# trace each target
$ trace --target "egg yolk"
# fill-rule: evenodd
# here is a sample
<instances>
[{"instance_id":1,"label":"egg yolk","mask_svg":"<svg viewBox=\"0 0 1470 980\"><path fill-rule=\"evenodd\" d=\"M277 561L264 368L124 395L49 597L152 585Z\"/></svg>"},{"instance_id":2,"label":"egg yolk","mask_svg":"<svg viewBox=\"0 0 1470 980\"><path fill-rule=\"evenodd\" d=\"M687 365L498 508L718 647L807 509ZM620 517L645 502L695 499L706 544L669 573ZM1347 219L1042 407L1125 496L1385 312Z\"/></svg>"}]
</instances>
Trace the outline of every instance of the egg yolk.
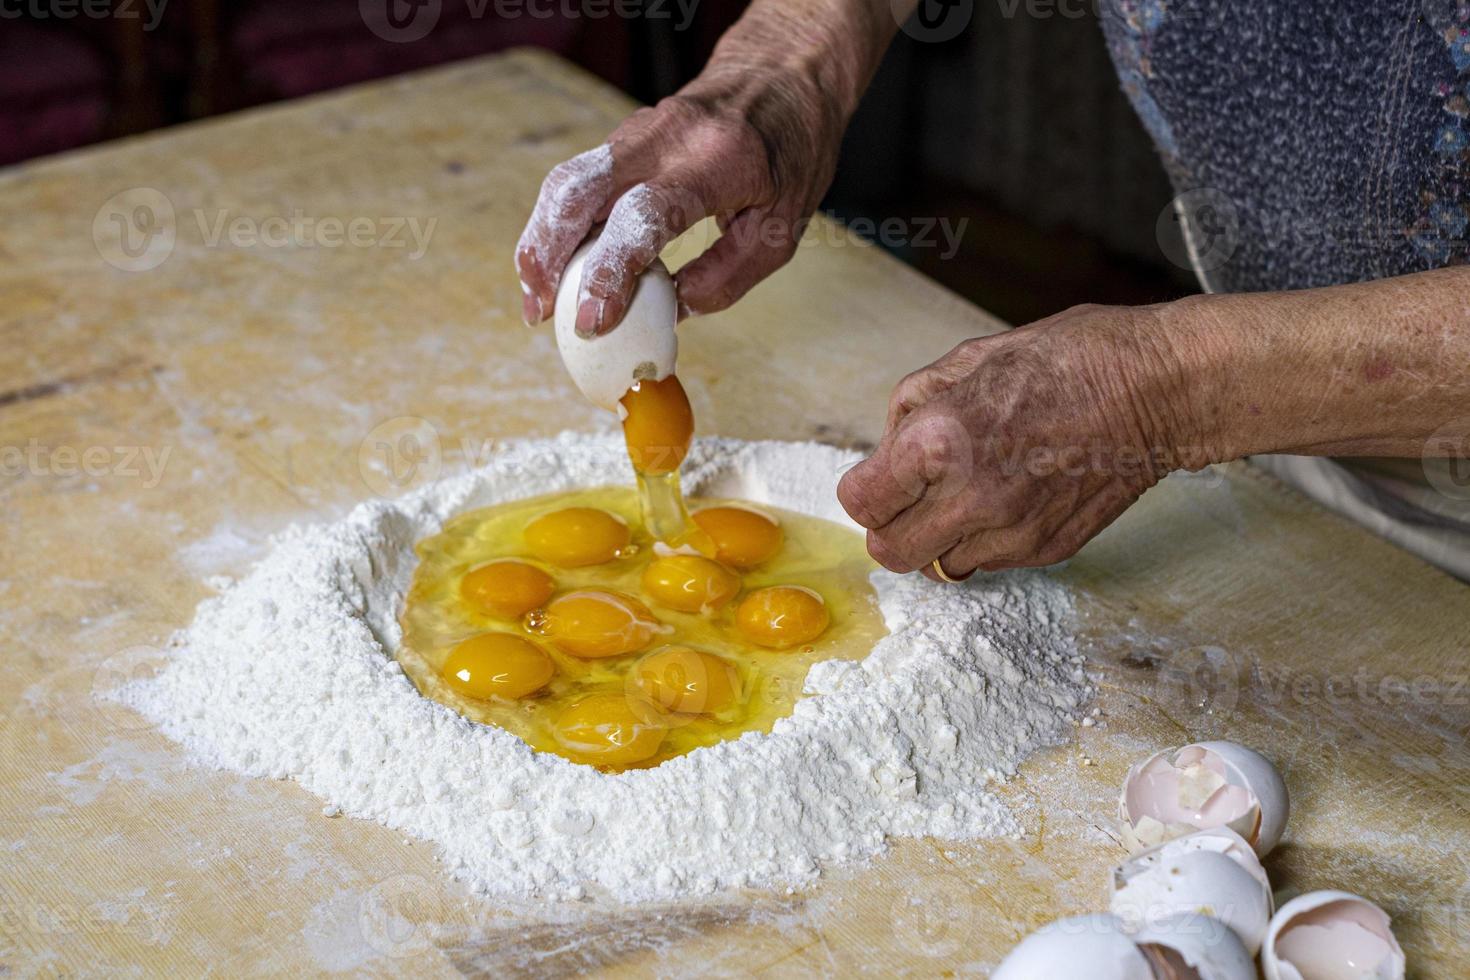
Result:
<instances>
[{"instance_id":1,"label":"egg yolk","mask_svg":"<svg viewBox=\"0 0 1470 980\"><path fill-rule=\"evenodd\" d=\"M536 558L565 568L600 564L612 560L630 541L630 531L626 523L614 514L596 508L584 507L571 507L545 514L530 522L524 530L524 542Z\"/></svg>"},{"instance_id":2,"label":"egg yolk","mask_svg":"<svg viewBox=\"0 0 1470 980\"><path fill-rule=\"evenodd\" d=\"M620 693L600 693L582 698L563 711L554 722L554 737L563 749L580 760L596 765L625 766L646 760L657 753L667 730L658 722L656 709Z\"/></svg>"},{"instance_id":3,"label":"egg yolk","mask_svg":"<svg viewBox=\"0 0 1470 980\"><path fill-rule=\"evenodd\" d=\"M584 659L616 657L643 649L663 627L646 606L637 599L620 593L587 590L568 593L555 599L545 607L545 615L533 626L565 653Z\"/></svg>"},{"instance_id":4,"label":"egg yolk","mask_svg":"<svg viewBox=\"0 0 1470 980\"><path fill-rule=\"evenodd\" d=\"M760 646L779 649L792 647L815 640L830 624L830 616L822 597L814 591L799 586L773 586L753 591L741 602L736 612L736 626L747 639Z\"/></svg>"},{"instance_id":5,"label":"egg yolk","mask_svg":"<svg viewBox=\"0 0 1470 980\"><path fill-rule=\"evenodd\" d=\"M694 425L692 409L683 388L676 376L671 375L660 381L644 380L637 383L624 395L620 402L626 412L623 428L629 456L636 471L649 476L665 475L678 469L686 456L692 438Z\"/></svg>"},{"instance_id":6,"label":"egg yolk","mask_svg":"<svg viewBox=\"0 0 1470 980\"><path fill-rule=\"evenodd\" d=\"M691 714L719 714L737 703L741 695L740 676L734 665L721 657L683 645L671 645L649 654L638 661L631 673L633 684L645 697L669 711Z\"/></svg>"},{"instance_id":7,"label":"egg yolk","mask_svg":"<svg viewBox=\"0 0 1470 980\"><path fill-rule=\"evenodd\" d=\"M553 579L544 570L525 562L510 560L496 560L473 569L464 575L460 582L460 594L469 605L486 614L507 619L518 619L530 611L543 605L552 595L555 587Z\"/></svg>"},{"instance_id":8,"label":"egg yolk","mask_svg":"<svg viewBox=\"0 0 1470 980\"><path fill-rule=\"evenodd\" d=\"M465 696L482 700L495 696L511 699L519 699L536 692L546 685L555 674L555 667L550 657L533 643L521 637L505 633L483 633L462 641L451 650L442 669L442 675L451 688Z\"/></svg>"},{"instance_id":9,"label":"egg yolk","mask_svg":"<svg viewBox=\"0 0 1470 980\"><path fill-rule=\"evenodd\" d=\"M783 542L783 533L779 524L770 518L755 511L739 507L710 507L695 512L691 518L715 542L717 560L739 569L750 568L772 558L779 550Z\"/></svg>"},{"instance_id":10,"label":"egg yolk","mask_svg":"<svg viewBox=\"0 0 1470 980\"><path fill-rule=\"evenodd\" d=\"M679 554L654 559L646 568L641 579L642 589L656 602L676 610L687 612L700 612L718 608L731 600L740 589L740 577L717 562L700 556Z\"/></svg>"}]
</instances>

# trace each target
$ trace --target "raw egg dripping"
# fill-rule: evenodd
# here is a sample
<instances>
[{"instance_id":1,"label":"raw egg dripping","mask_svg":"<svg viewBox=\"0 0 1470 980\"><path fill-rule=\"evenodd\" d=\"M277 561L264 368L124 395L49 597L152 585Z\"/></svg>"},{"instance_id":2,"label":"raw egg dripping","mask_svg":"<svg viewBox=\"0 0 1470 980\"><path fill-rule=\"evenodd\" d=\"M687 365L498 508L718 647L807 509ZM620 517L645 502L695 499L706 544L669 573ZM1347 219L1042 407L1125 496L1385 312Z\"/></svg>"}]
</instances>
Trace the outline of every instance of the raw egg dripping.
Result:
<instances>
[{"instance_id":1,"label":"raw egg dripping","mask_svg":"<svg viewBox=\"0 0 1470 980\"><path fill-rule=\"evenodd\" d=\"M690 550L713 555L714 548L707 535L690 519L679 482L679 467L687 455L694 432L693 412L684 389L676 376L671 374L660 380L641 380L627 391L619 403L627 452L634 469L641 502L644 522L656 540L675 550Z\"/></svg>"}]
</instances>

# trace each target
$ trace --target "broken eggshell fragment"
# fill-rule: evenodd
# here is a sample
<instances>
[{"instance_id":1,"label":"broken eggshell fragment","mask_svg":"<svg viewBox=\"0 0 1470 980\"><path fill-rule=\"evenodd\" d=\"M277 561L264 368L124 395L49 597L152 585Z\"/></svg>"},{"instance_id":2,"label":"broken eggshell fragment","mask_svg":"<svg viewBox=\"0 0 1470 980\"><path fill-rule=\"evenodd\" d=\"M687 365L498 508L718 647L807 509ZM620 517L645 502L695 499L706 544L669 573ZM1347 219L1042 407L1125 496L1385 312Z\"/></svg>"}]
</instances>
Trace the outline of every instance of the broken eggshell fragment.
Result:
<instances>
[{"instance_id":1,"label":"broken eggshell fragment","mask_svg":"<svg viewBox=\"0 0 1470 980\"><path fill-rule=\"evenodd\" d=\"M1327 890L1301 895L1284 904L1272 919L1261 953L1261 964L1267 980L1403 980L1407 959L1391 930L1389 916L1372 902L1350 893Z\"/></svg>"},{"instance_id":2,"label":"broken eggshell fragment","mask_svg":"<svg viewBox=\"0 0 1470 980\"><path fill-rule=\"evenodd\" d=\"M1256 974L1253 958L1234 931L1218 920L1206 915L1184 914L1164 918L1131 934L1133 940L1148 958L1156 980L1255 980Z\"/></svg>"},{"instance_id":3,"label":"broken eggshell fragment","mask_svg":"<svg viewBox=\"0 0 1470 980\"><path fill-rule=\"evenodd\" d=\"M1226 827L1196 832L1167 842L1136 855L1114 870L1110 910L1135 932L1161 920L1189 914L1213 917L1228 926L1237 936L1252 957L1261 949L1273 909L1270 880L1247 841Z\"/></svg>"},{"instance_id":4,"label":"broken eggshell fragment","mask_svg":"<svg viewBox=\"0 0 1470 980\"><path fill-rule=\"evenodd\" d=\"M1166 917L1135 933L1130 933L1121 919L1105 913L1067 918L1048 924L1025 938L992 974L992 980L1055 980L1062 977L1086 977L1090 980L1253 980L1255 973L1251 958L1230 927L1207 916L1193 915Z\"/></svg>"},{"instance_id":5,"label":"broken eggshell fragment","mask_svg":"<svg viewBox=\"0 0 1470 980\"><path fill-rule=\"evenodd\" d=\"M1209 741L1162 751L1130 769L1125 779L1119 805L1125 838L1131 849L1142 850L1200 829L1226 827L1243 837L1260 857L1268 853L1279 841L1289 814L1289 798L1283 779L1269 760L1252 750L1231 742Z\"/></svg>"}]
</instances>

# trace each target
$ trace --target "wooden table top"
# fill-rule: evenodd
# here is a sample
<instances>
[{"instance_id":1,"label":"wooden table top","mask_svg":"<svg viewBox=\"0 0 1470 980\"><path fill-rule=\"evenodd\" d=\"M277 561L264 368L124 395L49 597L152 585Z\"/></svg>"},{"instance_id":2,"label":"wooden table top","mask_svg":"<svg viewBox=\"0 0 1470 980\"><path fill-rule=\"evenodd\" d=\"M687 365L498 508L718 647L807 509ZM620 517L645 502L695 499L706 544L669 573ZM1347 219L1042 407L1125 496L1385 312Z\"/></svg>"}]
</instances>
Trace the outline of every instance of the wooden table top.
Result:
<instances>
[{"instance_id":1,"label":"wooden table top","mask_svg":"<svg viewBox=\"0 0 1470 980\"><path fill-rule=\"evenodd\" d=\"M1286 843L1267 861L1278 888L1343 887L1376 899L1391 913L1418 975L1449 975L1470 957L1470 706L1470 590L1239 464L1164 482L1060 574L1077 591L1082 645L1100 682L1102 721L1071 746L1037 754L1003 791L1029 829L1023 841L899 841L869 868L835 870L803 894L744 893L650 909L581 905L509 909L472 898L438 870L432 847L363 821L329 818L299 786L186 768L177 749L135 716L96 698L189 619L211 576L240 574L286 524L335 518L364 496L399 491L359 455L406 416L430 420L443 452L417 479L471 465L503 438L602 425L563 377L549 333L522 327L511 250L546 169L602 139L631 106L612 89L541 53L515 52L67 155L0 173L0 555L0 648L6 653L0 691L0 972L30 975L142 972L575 973L984 973L1028 930L1058 915L1106 907L1107 869L1123 856L1112 815L1126 766L1156 747L1226 736L1264 750L1283 768L1296 804ZM685 327L680 366L704 433L863 445L877 437L891 384L963 338L1001 329L995 320L831 225L821 225L793 262L731 311Z\"/></svg>"}]
</instances>

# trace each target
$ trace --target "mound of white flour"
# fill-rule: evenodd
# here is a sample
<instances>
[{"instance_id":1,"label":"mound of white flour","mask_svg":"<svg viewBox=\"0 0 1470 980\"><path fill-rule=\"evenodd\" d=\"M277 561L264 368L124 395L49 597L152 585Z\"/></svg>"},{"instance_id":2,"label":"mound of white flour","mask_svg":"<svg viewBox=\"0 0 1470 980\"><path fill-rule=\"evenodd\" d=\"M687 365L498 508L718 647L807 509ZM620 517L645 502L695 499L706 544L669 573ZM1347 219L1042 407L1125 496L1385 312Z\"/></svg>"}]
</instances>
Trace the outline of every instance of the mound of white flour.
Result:
<instances>
[{"instance_id":1,"label":"mound of white flour","mask_svg":"<svg viewBox=\"0 0 1470 980\"><path fill-rule=\"evenodd\" d=\"M419 695L394 659L401 603L415 563L413 545L463 510L553 491L633 480L620 437L569 435L510 445L483 468L394 500L365 503L335 525L291 528L246 578L201 604L194 623L175 638L161 674L123 689L119 697L154 721L201 763L264 777L291 777L348 816L372 819L437 844L447 866L477 889L494 895L579 897L591 889L631 902L740 886L795 887L813 880L821 862L859 861L881 851L888 836L985 837L1019 833L1019 825L986 786L1009 775L1032 749L1061 740L1089 688L1070 637L1071 604L1065 589L1039 572L978 578L966 587L942 587L916 575L874 574L889 633L863 662L829 661L811 668L805 699L768 734L750 734L646 769L610 775L531 749L506 731L474 723ZM837 478L857 456L821 445L700 441L685 466L685 488L699 495L745 498L848 523L834 497Z\"/></svg>"}]
</instances>

